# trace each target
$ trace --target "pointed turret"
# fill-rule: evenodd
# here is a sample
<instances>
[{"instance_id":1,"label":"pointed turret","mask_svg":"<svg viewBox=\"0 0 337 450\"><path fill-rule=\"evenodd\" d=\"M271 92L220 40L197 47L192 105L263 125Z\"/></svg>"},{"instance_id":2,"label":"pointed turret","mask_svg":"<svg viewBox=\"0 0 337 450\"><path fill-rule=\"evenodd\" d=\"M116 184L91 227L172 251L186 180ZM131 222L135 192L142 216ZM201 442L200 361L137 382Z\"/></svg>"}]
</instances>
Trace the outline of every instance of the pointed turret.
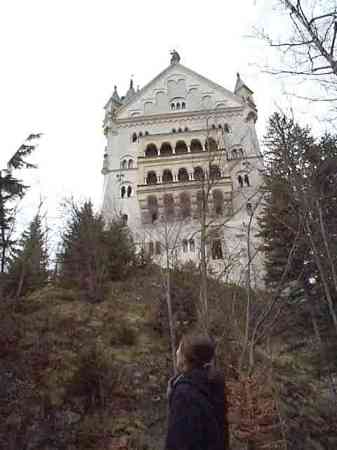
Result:
<instances>
[{"instance_id":1,"label":"pointed turret","mask_svg":"<svg viewBox=\"0 0 337 450\"><path fill-rule=\"evenodd\" d=\"M241 78L239 73L237 73L237 78L234 90L234 94L239 96L246 100L251 102L255 105L253 97L253 91L245 84Z\"/></svg>"},{"instance_id":2,"label":"pointed turret","mask_svg":"<svg viewBox=\"0 0 337 450\"><path fill-rule=\"evenodd\" d=\"M132 97L133 97L136 92L133 85L133 80L131 77L130 81L130 85L125 97L125 101L127 101Z\"/></svg>"},{"instance_id":3,"label":"pointed turret","mask_svg":"<svg viewBox=\"0 0 337 450\"><path fill-rule=\"evenodd\" d=\"M114 89L114 91L112 97L112 99L116 102L120 103L120 99L119 95L117 91L117 87L115 84Z\"/></svg>"}]
</instances>

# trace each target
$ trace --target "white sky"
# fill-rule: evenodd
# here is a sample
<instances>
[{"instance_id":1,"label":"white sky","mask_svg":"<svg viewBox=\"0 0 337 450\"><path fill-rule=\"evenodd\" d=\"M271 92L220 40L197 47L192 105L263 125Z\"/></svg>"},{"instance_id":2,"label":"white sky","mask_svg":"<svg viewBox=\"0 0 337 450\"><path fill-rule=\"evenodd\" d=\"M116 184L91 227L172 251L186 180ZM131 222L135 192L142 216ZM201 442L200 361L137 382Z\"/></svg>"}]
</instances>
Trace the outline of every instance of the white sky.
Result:
<instances>
[{"instance_id":1,"label":"white sky","mask_svg":"<svg viewBox=\"0 0 337 450\"><path fill-rule=\"evenodd\" d=\"M91 197L97 207L101 202L103 177L100 173L105 142L102 131L103 107L117 83L119 95L124 95L132 74L136 85L143 86L169 65L171 49L179 50L183 64L233 91L237 70L254 93L259 110L258 133L262 139L268 115L284 102L281 97L282 83L260 72L259 66L270 60L265 45L246 37L255 25L274 20L276 26L282 27L278 17L269 15L271 0L210 0L206 2L145 0L141 1L83 0L12 0L0 3L0 125L1 129L0 168L30 132L44 132L35 156L40 168L29 175L34 187L31 195L36 199L41 195L46 199L51 225L57 214L57 206L64 197L86 198ZM25 216L31 218L36 203L32 200L26 205Z\"/></svg>"}]
</instances>

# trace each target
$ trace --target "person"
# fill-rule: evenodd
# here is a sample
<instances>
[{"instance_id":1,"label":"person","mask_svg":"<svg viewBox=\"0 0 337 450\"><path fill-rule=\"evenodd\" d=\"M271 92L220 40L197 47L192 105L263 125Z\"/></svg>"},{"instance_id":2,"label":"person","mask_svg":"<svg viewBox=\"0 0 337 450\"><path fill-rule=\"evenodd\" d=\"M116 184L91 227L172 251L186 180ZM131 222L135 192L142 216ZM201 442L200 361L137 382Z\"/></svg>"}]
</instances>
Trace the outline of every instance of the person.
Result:
<instances>
[{"instance_id":1,"label":"person","mask_svg":"<svg viewBox=\"0 0 337 450\"><path fill-rule=\"evenodd\" d=\"M224 379L214 367L215 345L213 340L207 335L194 333L183 335L176 353L177 368L178 374L168 381L168 401L169 405L168 426L165 444L165 450L229 450L229 437L227 415L227 406Z\"/></svg>"}]
</instances>

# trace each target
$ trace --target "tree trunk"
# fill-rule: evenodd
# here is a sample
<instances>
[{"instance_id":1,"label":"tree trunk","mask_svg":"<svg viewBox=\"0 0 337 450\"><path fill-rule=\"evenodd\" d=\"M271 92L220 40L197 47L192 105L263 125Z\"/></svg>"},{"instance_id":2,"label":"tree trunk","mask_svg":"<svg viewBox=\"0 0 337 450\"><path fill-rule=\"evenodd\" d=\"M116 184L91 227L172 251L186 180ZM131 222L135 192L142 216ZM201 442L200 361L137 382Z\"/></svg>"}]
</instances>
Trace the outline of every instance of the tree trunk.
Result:
<instances>
[{"instance_id":1,"label":"tree trunk","mask_svg":"<svg viewBox=\"0 0 337 450\"><path fill-rule=\"evenodd\" d=\"M170 334L170 339L172 359L173 369L175 375L177 373L176 362L176 348L175 329L173 315L172 307L171 288L171 277L169 256L167 251L166 258L166 298L168 313L169 328Z\"/></svg>"}]
</instances>

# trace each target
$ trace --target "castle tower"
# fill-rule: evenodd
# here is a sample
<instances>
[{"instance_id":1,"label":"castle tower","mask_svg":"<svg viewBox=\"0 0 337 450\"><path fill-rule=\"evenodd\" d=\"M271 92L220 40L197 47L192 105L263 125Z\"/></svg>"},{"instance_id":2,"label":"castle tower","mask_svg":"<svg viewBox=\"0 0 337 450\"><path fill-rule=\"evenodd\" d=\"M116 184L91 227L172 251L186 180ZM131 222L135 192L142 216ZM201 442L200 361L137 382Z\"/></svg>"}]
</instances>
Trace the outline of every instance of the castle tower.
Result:
<instances>
[{"instance_id":1,"label":"castle tower","mask_svg":"<svg viewBox=\"0 0 337 450\"><path fill-rule=\"evenodd\" d=\"M229 278L239 281L243 278L247 255L246 243L247 227L259 197L260 175L262 160L255 128L257 113L252 91L245 85L238 73L234 93L220 86L181 64L179 54L173 50L169 66L136 93L132 79L126 97L118 97L117 87L105 107L104 133L107 140L102 171L104 179L103 213L106 221L118 215L127 223L134 235L135 241L158 259L162 257L161 227L169 220L171 229L176 223L179 235L176 251L177 259L181 262L198 259L198 233L200 229L200 216L201 194L207 180L208 190L208 222L210 231L209 246L209 262L213 271L220 273L232 257L234 268Z\"/></svg>"}]
</instances>

